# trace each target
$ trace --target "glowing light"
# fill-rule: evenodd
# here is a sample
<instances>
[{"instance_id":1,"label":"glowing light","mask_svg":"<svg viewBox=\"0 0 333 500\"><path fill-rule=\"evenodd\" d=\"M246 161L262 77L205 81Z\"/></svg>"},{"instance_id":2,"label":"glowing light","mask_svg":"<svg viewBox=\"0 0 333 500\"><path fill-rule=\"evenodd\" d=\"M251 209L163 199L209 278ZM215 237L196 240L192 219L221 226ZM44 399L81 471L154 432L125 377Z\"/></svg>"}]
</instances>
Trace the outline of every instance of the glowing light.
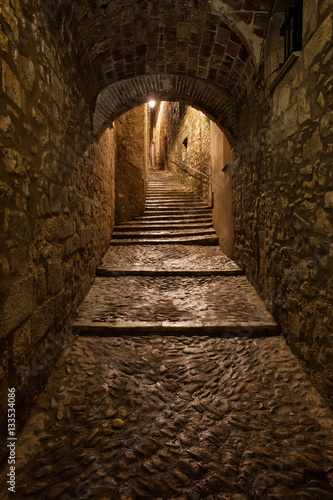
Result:
<instances>
[{"instance_id":1,"label":"glowing light","mask_svg":"<svg viewBox=\"0 0 333 500\"><path fill-rule=\"evenodd\" d=\"M149 102L149 106L152 108L154 108L156 103L154 100L150 100Z\"/></svg>"}]
</instances>

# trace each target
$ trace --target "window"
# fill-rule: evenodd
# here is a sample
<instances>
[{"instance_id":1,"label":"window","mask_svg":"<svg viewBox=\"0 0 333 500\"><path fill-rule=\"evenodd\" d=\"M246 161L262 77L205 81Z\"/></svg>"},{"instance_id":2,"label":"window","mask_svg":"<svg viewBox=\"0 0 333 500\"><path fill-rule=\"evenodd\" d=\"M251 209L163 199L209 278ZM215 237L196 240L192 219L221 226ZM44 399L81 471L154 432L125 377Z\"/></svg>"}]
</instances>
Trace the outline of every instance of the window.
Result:
<instances>
[{"instance_id":1,"label":"window","mask_svg":"<svg viewBox=\"0 0 333 500\"><path fill-rule=\"evenodd\" d=\"M281 28L280 33L284 38L284 61L286 61L293 52L300 51L302 48L302 30L303 0L295 0L290 3L288 8L285 12L285 20Z\"/></svg>"}]
</instances>

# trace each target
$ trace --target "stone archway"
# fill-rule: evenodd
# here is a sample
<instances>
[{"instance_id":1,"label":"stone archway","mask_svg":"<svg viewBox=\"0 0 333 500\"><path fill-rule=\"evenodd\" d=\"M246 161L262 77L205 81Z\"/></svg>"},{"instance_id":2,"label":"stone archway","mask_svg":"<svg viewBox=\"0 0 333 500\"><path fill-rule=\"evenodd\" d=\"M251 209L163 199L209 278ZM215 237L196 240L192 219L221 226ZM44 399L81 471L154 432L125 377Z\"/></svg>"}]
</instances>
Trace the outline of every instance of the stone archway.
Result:
<instances>
[{"instance_id":1,"label":"stone archway","mask_svg":"<svg viewBox=\"0 0 333 500\"><path fill-rule=\"evenodd\" d=\"M79 68L79 83L94 116L94 134L99 136L108 123L125 111L145 102L151 93L159 100L180 101L200 109L223 128L230 140L237 138L237 110L252 88L256 80L263 39L273 0L168 0L153 0L146 2L136 0L120 1L82 0L75 2L63 0L55 5L54 0L39 0L49 22L55 23L58 31L74 55Z\"/></svg>"},{"instance_id":2,"label":"stone archway","mask_svg":"<svg viewBox=\"0 0 333 500\"><path fill-rule=\"evenodd\" d=\"M229 93L209 83L191 77L178 75L149 75L119 82L106 88L99 94L93 118L93 127L95 136L100 136L107 126L120 115L134 107L145 103L151 98L158 100L183 102L196 108L203 112L223 129L231 142L236 139L238 132L236 107L232 97Z\"/></svg>"}]
</instances>

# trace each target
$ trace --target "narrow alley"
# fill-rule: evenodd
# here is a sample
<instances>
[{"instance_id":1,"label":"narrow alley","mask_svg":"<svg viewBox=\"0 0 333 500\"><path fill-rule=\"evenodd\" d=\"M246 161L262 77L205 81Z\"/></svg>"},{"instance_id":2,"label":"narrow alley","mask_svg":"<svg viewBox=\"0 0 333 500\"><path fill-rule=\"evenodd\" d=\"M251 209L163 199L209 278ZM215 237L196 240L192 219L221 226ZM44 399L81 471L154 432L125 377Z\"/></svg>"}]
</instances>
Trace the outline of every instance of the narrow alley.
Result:
<instances>
[{"instance_id":1,"label":"narrow alley","mask_svg":"<svg viewBox=\"0 0 333 500\"><path fill-rule=\"evenodd\" d=\"M80 309L73 330L75 334L63 352L49 381L32 412L17 443L17 498L48 500L90 499L95 500L169 500L202 499L221 500L280 499L329 500L333 498L333 419L329 408L313 387L302 367L278 332L276 324L238 266L223 254L211 228L211 209L178 184L166 171L151 174L145 213L138 220L116 227L110 249L99 268L95 281Z\"/></svg>"},{"instance_id":2,"label":"narrow alley","mask_svg":"<svg viewBox=\"0 0 333 500\"><path fill-rule=\"evenodd\" d=\"M0 500L333 500L333 12L331 0L0 0Z\"/></svg>"}]
</instances>

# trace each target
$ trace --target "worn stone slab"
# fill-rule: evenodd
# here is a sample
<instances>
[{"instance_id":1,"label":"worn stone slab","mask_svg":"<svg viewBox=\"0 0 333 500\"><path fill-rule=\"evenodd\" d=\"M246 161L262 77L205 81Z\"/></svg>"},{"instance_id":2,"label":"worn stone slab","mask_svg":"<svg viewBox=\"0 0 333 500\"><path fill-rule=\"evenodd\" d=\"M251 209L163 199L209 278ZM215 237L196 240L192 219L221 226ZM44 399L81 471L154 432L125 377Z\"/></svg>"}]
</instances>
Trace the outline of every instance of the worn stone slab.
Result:
<instances>
[{"instance_id":1,"label":"worn stone slab","mask_svg":"<svg viewBox=\"0 0 333 500\"><path fill-rule=\"evenodd\" d=\"M160 245L170 244L174 244L178 245L182 244L187 245L218 245L219 242L218 237L212 236L184 236L176 238L170 238L162 239L164 238L156 239L112 239L110 243L111 246L118 245L134 245L132 244L141 245L146 245L148 244L153 245L162 244Z\"/></svg>"},{"instance_id":2,"label":"worn stone slab","mask_svg":"<svg viewBox=\"0 0 333 500\"><path fill-rule=\"evenodd\" d=\"M115 226L113 235L116 233L120 232L155 231L164 231L168 230L172 231L185 230L212 229L212 222L207 222L205 221L201 223L199 222L184 224L180 222L172 224L170 222L166 222L159 224L150 224L146 223L138 224L138 222L133 222L128 224L124 224Z\"/></svg>"},{"instance_id":3,"label":"worn stone slab","mask_svg":"<svg viewBox=\"0 0 333 500\"><path fill-rule=\"evenodd\" d=\"M94 337L74 337L67 346L16 443L16 498L40 499L57 498L120 498L168 500L174 498L246 500L294 499L327 500L332 499L333 421L332 413L313 387L306 373L281 336L259 339L225 339L202 336L152 336L102 338ZM8 495L5 465L0 477L0 497L7 500Z\"/></svg>"},{"instance_id":4,"label":"worn stone slab","mask_svg":"<svg viewBox=\"0 0 333 500\"><path fill-rule=\"evenodd\" d=\"M272 323L262 322L240 322L234 321L215 323L204 323L187 321L171 322L165 321L160 323L156 322L148 323L150 322L118 321L114 323L104 322L75 321L73 324L73 332L78 335L93 335L109 337L109 336L130 335L150 335L154 334L169 335L203 335L216 336L227 339L236 337L245 338L256 338L273 336L278 334L277 324L272 321Z\"/></svg>"},{"instance_id":5,"label":"worn stone slab","mask_svg":"<svg viewBox=\"0 0 333 500\"><path fill-rule=\"evenodd\" d=\"M124 232L116 230L113 234L113 239L120 239L141 238L145 239L150 238L156 239L157 238L174 238L181 238L189 236L194 237L192 236L216 235L215 230L212 228L181 229L175 229L163 230L155 231L147 231L140 229L137 231L130 231Z\"/></svg>"},{"instance_id":6,"label":"worn stone slab","mask_svg":"<svg viewBox=\"0 0 333 500\"><path fill-rule=\"evenodd\" d=\"M213 246L207 247L192 245L175 245L140 245L142 246L131 245L124 247L119 246L110 248L98 269L98 272L107 272L114 269L123 270L131 269L141 271L142 269L154 271L188 271L213 272L241 272L240 267L232 260L225 255L218 246Z\"/></svg>"},{"instance_id":7,"label":"worn stone slab","mask_svg":"<svg viewBox=\"0 0 333 500\"><path fill-rule=\"evenodd\" d=\"M182 221L180 222L189 221L197 222L197 220L207 220L212 221L212 217L211 210L205 214L188 214L184 213L172 215L164 215L166 214L158 215L150 215L144 214L140 217L136 218L132 223L136 223L139 221L145 222L163 221L167 223Z\"/></svg>"},{"instance_id":8,"label":"worn stone slab","mask_svg":"<svg viewBox=\"0 0 333 500\"><path fill-rule=\"evenodd\" d=\"M211 208L206 206L201 207L193 204L193 207L186 207L188 206L180 207L175 207L171 205L168 207L159 206L153 207L146 207L145 212L146 215L163 215L166 217L170 215L187 214L187 215L198 214L211 214Z\"/></svg>"},{"instance_id":9,"label":"worn stone slab","mask_svg":"<svg viewBox=\"0 0 333 500\"><path fill-rule=\"evenodd\" d=\"M132 276L238 276L244 274L242 269L218 269L210 271L206 269L187 269L159 270L148 268L143 268L139 269L133 266L134 267L122 268L113 267L107 268L98 268L96 274L99 277L109 277Z\"/></svg>"},{"instance_id":10,"label":"worn stone slab","mask_svg":"<svg viewBox=\"0 0 333 500\"><path fill-rule=\"evenodd\" d=\"M76 323L82 326L85 322L115 324L121 321L128 322L131 328L141 324L167 322L171 324L181 323L190 329L207 326L210 330L227 328L229 323L235 331L242 323L260 323L262 329L264 324L270 325L274 324L274 320L248 281L244 276L232 277L211 276L205 277L166 277L123 276L111 278L96 278L94 283L79 310Z\"/></svg>"}]
</instances>

